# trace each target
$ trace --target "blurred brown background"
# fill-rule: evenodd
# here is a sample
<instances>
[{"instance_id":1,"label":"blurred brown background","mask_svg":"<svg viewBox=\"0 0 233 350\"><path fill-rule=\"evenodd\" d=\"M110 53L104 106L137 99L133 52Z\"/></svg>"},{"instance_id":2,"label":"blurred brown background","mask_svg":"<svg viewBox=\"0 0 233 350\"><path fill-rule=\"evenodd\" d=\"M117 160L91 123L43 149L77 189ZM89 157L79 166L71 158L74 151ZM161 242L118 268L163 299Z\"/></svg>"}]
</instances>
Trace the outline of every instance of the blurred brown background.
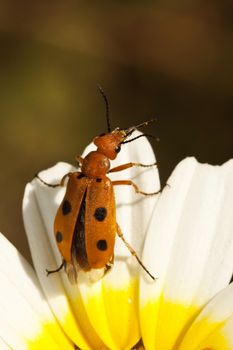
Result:
<instances>
[{"instance_id":1,"label":"blurred brown background","mask_svg":"<svg viewBox=\"0 0 233 350\"><path fill-rule=\"evenodd\" d=\"M88 1L68 0L26 1L0 0L0 128L1 132L0 213L0 229L26 257L30 259L21 217L21 203L25 184L33 178L34 173L50 166L60 160L74 162L74 155L81 152L94 136L106 130L104 103L95 85L100 82L109 97L112 125L126 127L157 115L159 122L146 130L161 139L160 143L152 141L159 164L163 184L178 161L187 156L194 155L202 162L219 164L231 157L233 152L232 83L233 35L232 2L227 0L185 1L164 0L156 1Z\"/></svg>"}]
</instances>

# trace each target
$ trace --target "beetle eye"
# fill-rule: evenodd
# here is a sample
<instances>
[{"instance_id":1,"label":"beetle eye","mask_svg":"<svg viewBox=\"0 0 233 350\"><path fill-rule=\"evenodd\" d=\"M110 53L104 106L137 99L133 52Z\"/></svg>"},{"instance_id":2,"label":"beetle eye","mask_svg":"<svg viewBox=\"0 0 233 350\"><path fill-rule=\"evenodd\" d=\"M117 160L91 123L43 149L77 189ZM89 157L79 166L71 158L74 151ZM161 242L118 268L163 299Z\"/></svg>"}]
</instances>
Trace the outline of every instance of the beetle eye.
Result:
<instances>
[{"instance_id":1,"label":"beetle eye","mask_svg":"<svg viewBox=\"0 0 233 350\"><path fill-rule=\"evenodd\" d=\"M116 147L115 150L116 153L119 153L121 149L121 146L120 145Z\"/></svg>"}]
</instances>

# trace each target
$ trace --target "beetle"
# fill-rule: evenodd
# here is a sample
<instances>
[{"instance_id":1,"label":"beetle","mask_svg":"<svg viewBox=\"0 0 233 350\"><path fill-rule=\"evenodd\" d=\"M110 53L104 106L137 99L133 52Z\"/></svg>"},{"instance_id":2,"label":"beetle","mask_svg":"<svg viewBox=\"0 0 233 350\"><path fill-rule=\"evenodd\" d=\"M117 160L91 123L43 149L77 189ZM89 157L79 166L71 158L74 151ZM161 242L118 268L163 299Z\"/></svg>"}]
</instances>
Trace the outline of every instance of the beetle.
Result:
<instances>
[{"instance_id":1,"label":"beetle","mask_svg":"<svg viewBox=\"0 0 233 350\"><path fill-rule=\"evenodd\" d=\"M114 186L121 185L132 186L136 193L144 195L154 195L160 193L160 191L150 193L142 192L132 180L123 180L111 181L107 174L124 170L135 166L144 167L156 166L156 163L147 165L132 162L120 165L113 168L110 167L110 161L115 159L121 150L121 146L144 136L152 136L147 134L142 134L128 140L128 138L135 130L146 126L155 119L146 121L138 125L125 129L116 128L111 131L109 115L109 106L107 98L102 88L98 86L100 92L105 101L107 126L108 132L95 137L93 141L97 149L88 153L84 158L77 156L76 159L81 171L70 172L64 175L60 183L56 184L50 184L46 182L37 174L36 178L40 180L43 184L53 188L64 185L68 177L66 192L57 212L54 222L54 233L57 245L62 257L62 263L56 270L46 270L48 275L59 271L64 267L65 270L71 283L76 283L79 270L88 271L92 269L99 269L104 268L104 274L112 267L114 259L114 247L116 234L120 237L130 252L150 277L154 280L155 278L144 265L133 248L129 244L125 239L121 230L116 220L116 207L114 193Z\"/></svg>"}]
</instances>

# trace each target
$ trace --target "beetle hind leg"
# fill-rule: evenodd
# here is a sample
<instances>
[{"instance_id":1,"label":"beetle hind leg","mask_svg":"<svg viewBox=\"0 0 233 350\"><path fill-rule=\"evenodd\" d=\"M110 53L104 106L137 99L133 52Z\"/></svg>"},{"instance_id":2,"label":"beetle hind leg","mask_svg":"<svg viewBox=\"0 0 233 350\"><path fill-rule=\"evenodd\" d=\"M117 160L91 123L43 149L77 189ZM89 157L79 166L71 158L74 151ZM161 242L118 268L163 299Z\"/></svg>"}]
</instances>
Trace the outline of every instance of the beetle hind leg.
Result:
<instances>
[{"instance_id":1,"label":"beetle hind leg","mask_svg":"<svg viewBox=\"0 0 233 350\"><path fill-rule=\"evenodd\" d=\"M124 243L126 247L127 247L130 252L136 259L145 272L150 276L152 280L156 280L156 276L155 278L146 267L138 256L136 252L131 246L125 239L123 234L119 225L117 223L117 233L118 235Z\"/></svg>"},{"instance_id":2,"label":"beetle hind leg","mask_svg":"<svg viewBox=\"0 0 233 350\"><path fill-rule=\"evenodd\" d=\"M112 256L108 263L105 265L105 270L104 275L106 275L112 268L114 264L114 256Z\"/></svg>"}]
</instances>

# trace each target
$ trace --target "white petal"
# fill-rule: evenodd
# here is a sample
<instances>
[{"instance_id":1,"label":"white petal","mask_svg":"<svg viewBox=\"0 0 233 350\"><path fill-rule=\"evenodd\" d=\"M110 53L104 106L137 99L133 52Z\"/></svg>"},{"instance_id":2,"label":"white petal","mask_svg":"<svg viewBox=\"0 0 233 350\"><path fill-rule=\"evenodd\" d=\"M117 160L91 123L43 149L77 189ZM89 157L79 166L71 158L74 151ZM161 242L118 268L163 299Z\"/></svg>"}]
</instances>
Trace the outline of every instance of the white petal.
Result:
<instances>
[{"instance_id":1,"label":"white petal","mask_svg":"<svg viewBox=\"0 0 233 350\"><path fill-rule=\"evenodd\" d=\"M3 350L12 350L12 346L11 348L0 336L0 349Z\"/></svg>"},{"instance_id":2,"label":"white petal","mask_svg":"<svg viewBox=\"0 0 233 350\"><path fill-rule=\"evenodd\" d=\"M179 349L182 350L191 349L195 350L196 349L200 350L205 348L214 349L221 349L221 350L233 348L233 283L232 283L224 289L213 298L204 308L195 320L185 336L183 340Z\"/></svg>"},{"instance_id":3,"label":"white petal","mask_svg":"<svg viewBox=\"0 0 233 350\"><path fill-rule=\"evenodd\" d=\"M156 208L146 240L144 255L144 260L147 265L159 279L152 285L143 278L141 282L141 318L144 341L148 349L156 347L156 344L163 343L165 349L170 349L200 308L217 292L227 285L230 279L233 268L233 238L232 234L233 226L233 218L231 210L233 203L233 161L229 162L220 167L197 163L192 157L180 163L175 170L168 182L170 186L165 188ZM150 321L146 320L150 312Z\"/></svg>"},{"instance_id":4,"label":"white petal","mask_svg":"<svg viewBox=\"0 0 233 350\"><path fill-rule=\"evenodd\" d=\"M26 349L31 345L36 349L40 347L56 349L73 349L73 346L66 338L49 308L40 289L39 284L34 272L30 266L10 243L0 234L0 326L0 338L10 347L17 350Z\"/></svg>"}]
</instances>

